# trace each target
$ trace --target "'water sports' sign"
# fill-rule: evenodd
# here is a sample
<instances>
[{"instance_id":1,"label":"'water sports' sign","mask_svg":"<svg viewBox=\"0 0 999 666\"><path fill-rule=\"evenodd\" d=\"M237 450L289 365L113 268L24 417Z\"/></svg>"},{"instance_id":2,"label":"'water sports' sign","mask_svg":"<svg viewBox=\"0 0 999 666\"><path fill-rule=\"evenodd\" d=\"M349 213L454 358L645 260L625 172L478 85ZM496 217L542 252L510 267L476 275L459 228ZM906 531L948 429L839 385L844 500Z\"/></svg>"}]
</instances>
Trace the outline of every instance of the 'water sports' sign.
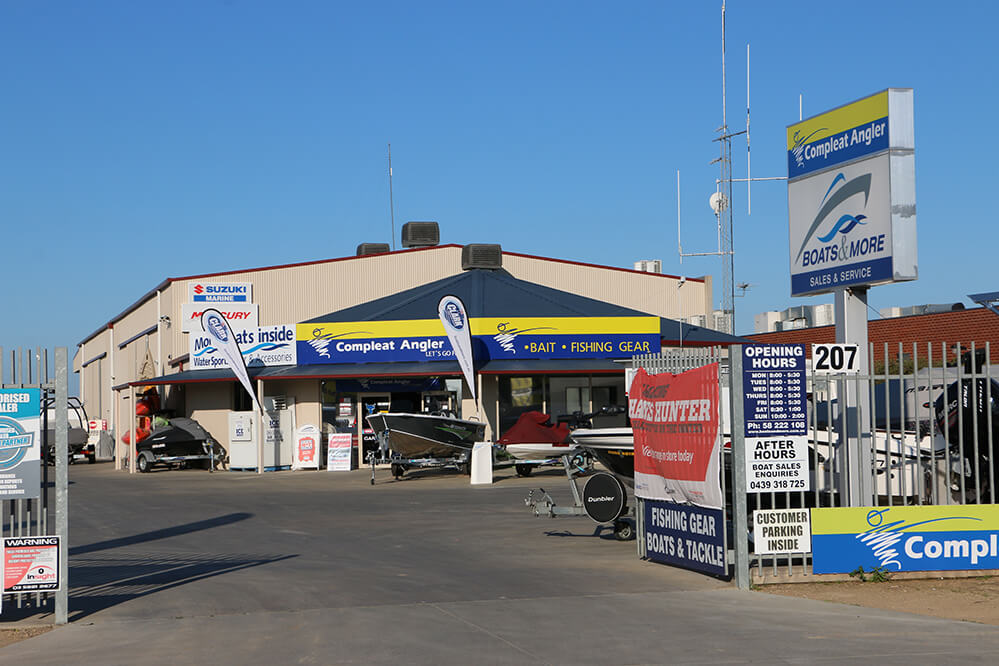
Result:
<instances>
[{"instance_id":1,"label":"'water sports' sign","mask_svg":"<svg viewBox=\"0 0 999 666\"><path fill-rule=\"evenodd\" d=\"M676 375L667 373L650 375L640 368L634 377L629 394L629 412L634 434L635 460L635 495L642 498L692 503L703 507L722 508L722 496L719 477L720 427L718 363L714 363Z\"/></svg>"},{"instance_id":2,"label":"'water sports' sign","mask_svg":"<svg viewBox=\"0 0 999 666\"><path fill-rule=\"evenodd\" d=\"M40 494L40 388L23 389L0 389L0 499L25 499L38 498Z\"/></svg>"},{"instance_id":3,"label":"'water sports' sign","mask_svg":"<svg viewBox=\"0 0 999 666\"><path fill-rule=\"evenodd\" d=\"M999 505L980 505L823 508L811 509L813 566L814 573L849 573L860 567L869 570L880 568L890 572L909 571L999 569Z\"/></svg>"},{"instance_id":4,"label":"'water sports' sign","mask_svg":"<svg viewBox=\"0 0 999 666\"><path fill-rule=\"evenodd\" d=\"M499 359L628 358L636 354L660 352L660 320L652 315L631 317L468 318L467 325L476 362ZM420 320L307 323L297 324L298 364L354 363L456 360L455 353L442 327L441 318Z\"/></svg>"},{"instance_id":5,"label":"'water sports' sign","mask_svg":"<svg viewBox=\"0 0 999 666\"><path fill-rule=\"evenodd\" d=\"M294 327L290 325L279 325L234 331L234 336L239 347L246 367L293 365L297 364L297 347ZM221 350L212 337L206 334L192 332L189 338L189 350L190 366L192 370L231 367L228 358Z\"/></svg>"}]
</instances>

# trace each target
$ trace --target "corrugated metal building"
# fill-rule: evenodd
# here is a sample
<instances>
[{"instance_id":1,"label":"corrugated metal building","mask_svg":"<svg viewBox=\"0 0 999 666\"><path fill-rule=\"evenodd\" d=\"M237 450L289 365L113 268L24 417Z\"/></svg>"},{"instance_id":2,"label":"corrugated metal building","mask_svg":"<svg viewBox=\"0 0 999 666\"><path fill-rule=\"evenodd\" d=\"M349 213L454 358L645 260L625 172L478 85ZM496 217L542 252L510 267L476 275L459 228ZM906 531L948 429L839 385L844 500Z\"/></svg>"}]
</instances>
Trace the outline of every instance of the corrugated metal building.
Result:
<instances>
[{"instance_id":1,"label":"corrugated metal building","mask_svg":"<svg viewBox=\"0 0 999 666\"><path fill-rule=\"evenodd\" d=\"M135 388L156 377L164 406L177 415L195 418L225 446L230 412L247 408L236 381L219 379L219 374L190 372L189 328L200 309L188 302L196 285L250 283L260 326L293 325L462 273L463 245L447 244L312 262L166 279L78 344L73 370L80 373L80 393L90 417L106 419L117 436L131 428ZM502 269L516 279L672 320L711 312L712 306L711 277L687 278L515 253L501 252ZM280 396L288 402L294 424L324 424L337 414L329 400L345 400L335 386L336 372L284 379L277 372L263 382L264 396ZM562 376L557 385L544 381L540 396L531 396L526 403L548 409L577 407L586 409L599 398L592 393L594 372L573 372L571 364L546 374ZM497 439L507 419L500 414L499 395L518 377L507 375L484 378L481 392L483 417L489 424L487 437ZM616 390L602 396L623 400L623 372L609 381L597 381ZM360 432L357 416L363 391L356 389L354 430ZM381 368L379 377L412 376L412 372L395 375ZM453 372L447 385L460 384L460 372ZM364 378L363 369L350 374L355 380ZM467 413L469 405L459 397L459 406ZM675 344L664 332L663 344ZM683 344L697 344L688 334ZM619 383L622 395L615 394Z\"/></svg>"}]
</instances>

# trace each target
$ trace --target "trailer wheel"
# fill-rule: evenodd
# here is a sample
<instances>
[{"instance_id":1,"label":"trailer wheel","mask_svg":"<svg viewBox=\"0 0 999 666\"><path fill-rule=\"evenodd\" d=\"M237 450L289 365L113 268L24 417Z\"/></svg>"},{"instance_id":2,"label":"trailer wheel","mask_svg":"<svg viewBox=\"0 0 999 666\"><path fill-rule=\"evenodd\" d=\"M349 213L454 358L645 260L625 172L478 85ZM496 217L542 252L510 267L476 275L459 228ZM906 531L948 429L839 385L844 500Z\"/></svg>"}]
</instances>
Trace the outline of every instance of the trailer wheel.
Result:
<instances>
[{"instance_id":1,"label":"trailer wheel","mask_svg":"<svg viewBox=\"0 0 999 666\"><path fill-rule=\"evenodd\" d=\"M463 475L470 475L471 471L471 466L469 462L463 462L458 464L458 469L459 473Z\"/></svg>"},{"instance_id":2,"label":"trailer wheel","mask_svg":"<svg viewBox=\"0 0 999 666\"><path fill-rule=\"evenodd\" d=\"M406 468L402 465L397 463L391 463L391 471L393 475L396 479L402 478L406 472Z\"/></svg>"},{"instance_id":3,"label":"trailer wheel","mask_svg":"<svg viewBox=\"0 0 999 666\"><path fill-rule=\"evenodd\" d=\"M534 466L529 464L515 464L515 469L518 476L523 477L529 477L534 469Z\"/></svg>"},{"instance_id":4,"label":"trailer wheel","mask_svg":"<svg viewBox=\"0 0 999 666\"><path fill-rule=\"evenodd\" d=\"M614 535L617 540L626 541L635 538L634 526L628 521L623 520L619 520L614 522Z\"/></svg>"},{"instance_id":5,"label":"trailer wheel","mask_svg":"<svg viewBox=\"0 0 999 666\"><path fill-rule=\"evenodd\" d=\"M148 456L144 453L143 453L138 456L136 460L137 470L141 473L148 473L151 467L151 463Z\"/></svg>"}]
</instances>

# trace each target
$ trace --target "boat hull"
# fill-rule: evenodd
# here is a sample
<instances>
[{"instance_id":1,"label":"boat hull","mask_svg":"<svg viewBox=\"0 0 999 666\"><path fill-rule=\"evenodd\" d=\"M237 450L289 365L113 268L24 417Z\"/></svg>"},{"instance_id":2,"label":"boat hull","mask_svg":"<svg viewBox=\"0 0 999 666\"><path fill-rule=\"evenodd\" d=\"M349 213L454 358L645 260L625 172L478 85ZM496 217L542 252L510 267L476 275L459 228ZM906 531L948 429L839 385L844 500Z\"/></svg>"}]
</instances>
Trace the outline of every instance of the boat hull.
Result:
<instances>
[{"instance_id":1,"label":"boat hull","mask_svg":"<svg viewBox=\"0 0 999 666\"><path fill-rule=\"evenodd\" d=\"M570 436L577 445L591 452L595 459L630 487L634 487L634 442L632 429L625 427L612 428L578 429L571 432Z\"/></svg>"},{"instance_id":2,"label":"boat hull","mask_svg":"<svg viewBox=\"0 0 999 666\"><path fill-rule=\"evenodd\" d=\"M525 443L509 444L505 446L506 450L510 455L519 460L541 460L555 458L572 453L576 447L572 443L558 444L543 442Z\"/></svg>"},{"instance_id":3,"label":"boat hull","mask_svg":"<svg viewBox=\"0 0 999 666\"><path fill-rule=\"evenodd\" d=\"M381 413L368 416L367 421L377 435L387 431L388 444L391 450L405 458L447 458L470 454L473 446L476 442L484 441L485 423L469 421L435 415L395 413Z\"/></svg>"}]
</instances>

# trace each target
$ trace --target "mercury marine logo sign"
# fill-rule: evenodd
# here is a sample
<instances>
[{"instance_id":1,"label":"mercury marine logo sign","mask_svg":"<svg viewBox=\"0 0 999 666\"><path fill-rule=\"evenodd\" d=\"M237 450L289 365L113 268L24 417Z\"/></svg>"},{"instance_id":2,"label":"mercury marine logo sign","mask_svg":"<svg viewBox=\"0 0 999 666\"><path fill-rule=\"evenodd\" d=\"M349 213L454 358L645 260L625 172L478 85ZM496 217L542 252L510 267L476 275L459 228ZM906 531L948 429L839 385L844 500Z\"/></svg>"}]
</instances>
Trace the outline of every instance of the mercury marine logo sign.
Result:
<instances>
[{"instance_id":1,"label":"mercury marine logo sign","mask_svg":"<svg viewBox=\"0 0 999 666\"><path fill-rule=\"evenodd\" d=\"M226 325L223 318L215 314L209 314L206 322L210 333L222 342L228 342L228 333Z\"/></svg>"},{"instance_id":2,"label":"mercury marine logo sign","mask_svg":"<svg viewBox=\"0 0 999 666\"><path fill-rule=\"evenodd\" d=\"M446 315L450 323L455 330L463 330L465 323L465 319L460 309L456 303L452 302L445 303L444 310Z\"/></svg>"}]
</instances>

